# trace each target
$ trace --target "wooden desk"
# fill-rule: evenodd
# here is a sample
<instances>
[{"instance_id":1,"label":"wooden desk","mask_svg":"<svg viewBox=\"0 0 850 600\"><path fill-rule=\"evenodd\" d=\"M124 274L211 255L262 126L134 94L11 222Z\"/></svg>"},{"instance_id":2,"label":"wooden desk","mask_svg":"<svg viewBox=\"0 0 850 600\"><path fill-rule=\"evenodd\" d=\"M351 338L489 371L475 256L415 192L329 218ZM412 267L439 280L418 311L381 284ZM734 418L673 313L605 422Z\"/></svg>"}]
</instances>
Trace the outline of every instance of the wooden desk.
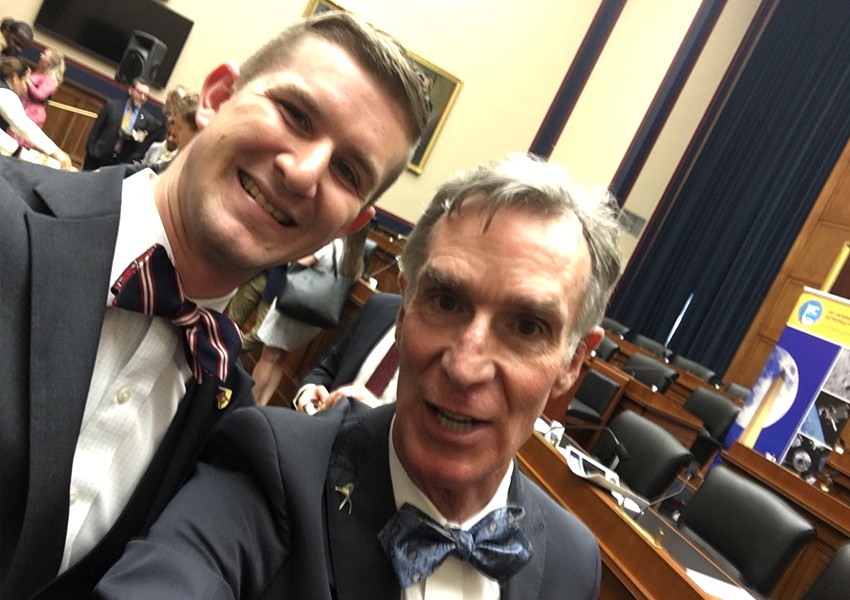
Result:
<instances>
[{"instance_id":1,"label":"wooden desk","mask_svg":"<svg viewBox=\"0 0 850 600\"><path fill-rule=\"evenodd\" d=\"M669 600L707 599L711 597L697 587L686 574L682 566L629 517L624 513L608 493L586 482L570 471L563 456L536 431L518 454L518 461L521 468L557 501L584 522L598 539L603 565L601 599L606 600L631 598ZM669 535L679 535L674 529Z\"/></svg>"},{"instance_id":2,"label":"wooden desk","mask_svg":"<svg viewBox=\"0 0 850 600\"><path fill-rule=\"evenodd\" d=\"M694 390L703 387L726 396L738 405L743 405L741 400L728 394L717 386L701 379L671 363L664 363L669 367L673 369L678 373L678 377L670 386L665 394L672 399L677 401L682 406ZM629 357L636 353L641 353L654 358L660 362L665 361L661 358L608 331L607 335L618 344L619 350L612 359L613 363L621 367L625 364Z\"/></svg>"},{"instance_id":3,"label":"wooden desk","mask_svg":"<svg viewBox=\"0 0 850 600\"><path fill-rule=\"evenodd\" d=\"M634 411L659 425L669 432L687 448L691 447L697 436L704 428L703 421L683 408L681 404L665 395L654 391L632 377L625 387L623 396L619 405L624 409Z\"/></svg>"}]
</instances>

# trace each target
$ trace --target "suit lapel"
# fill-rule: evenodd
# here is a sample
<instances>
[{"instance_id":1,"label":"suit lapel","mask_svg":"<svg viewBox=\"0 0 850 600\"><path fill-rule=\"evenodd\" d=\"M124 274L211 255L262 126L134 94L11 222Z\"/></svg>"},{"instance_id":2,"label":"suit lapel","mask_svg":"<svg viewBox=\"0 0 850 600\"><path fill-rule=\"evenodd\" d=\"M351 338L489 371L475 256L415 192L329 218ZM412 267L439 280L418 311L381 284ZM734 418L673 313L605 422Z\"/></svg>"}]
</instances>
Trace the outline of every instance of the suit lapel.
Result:
<instances>
[{"instance_id":1,"label":"suit lapel","mask_svg":"<svg viewBox=\"0 0 850 600\"><path fill-rule=\"evenodd\" d=\"M29 499L15 561L10 570L10 586L16 574L26 573L27 581L44 581L56 576L64 545L71 467L100 334L118 220L117 212L107 212L96 217L64 220L32 213L28 216L32 255L30 390L30 464ZM77 198L74 192L66 189L62 201L73 204ZM68 248L79 249L75 256L68 256Z\"/></svg>"},{"instance_id":2,"label":"suit lapel","mask_svg":"<svg viewBox=\"0 0 850 600\"><path fill-rule=\"evenodd\" d=\"M521 474L515 462L508 501L512 504L523 506L526 511L525 518L520 522L533 550L533 556L527 565L518 573L502 586L502 600L515 600L523 598L540 598L540 590L542 583L547 549L546 545L545 524L542 511L535 501L532 495L526 493L525 488L528 483Z\"/></svg>"},{"instance_id":3,"label":"suit lapel","mask_svg":"<svg viewBox=\"0 0 850 600\"><path fill-rule=\"evenodd\" d=\"M395 408L390 406L374 410L380 417L365 419L350 433L339 438L334 450L334 458L330 466L325 495L332 574L336 590L338 600L397 600L401 593L391 566L378 541L377 534L395 511L389 468L387 443L390 423ZM348 503L342 504L345 495L340 490L351 485Z\"/></svg>"}]
</instances>

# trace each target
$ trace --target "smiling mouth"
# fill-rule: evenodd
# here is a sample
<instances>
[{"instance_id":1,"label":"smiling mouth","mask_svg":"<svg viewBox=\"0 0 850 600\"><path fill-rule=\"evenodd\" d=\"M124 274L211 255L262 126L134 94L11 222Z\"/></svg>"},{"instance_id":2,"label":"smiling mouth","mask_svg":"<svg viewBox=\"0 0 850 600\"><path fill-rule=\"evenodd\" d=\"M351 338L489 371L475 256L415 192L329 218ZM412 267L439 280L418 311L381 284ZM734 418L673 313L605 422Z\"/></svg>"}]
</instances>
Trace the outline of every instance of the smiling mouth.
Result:
<instances>
[{"instance_id":1,"label":"smiling mouth","mask_svg":"<svg viewBox=\"0 0 850 600\"><path fill-rule=\"evenodd\" d=\"M249 194L264 211L275 219L279 223L286 226L294 225L294 221L270 204L261 193L257 185L244 173L240 171L239 178L242 188Z\"/></svg>"},{"instance_id":2,"label":"smiling mouth","mask_svg":"<svg viewBox=\"0 0 850 600\"><path fill-rule=\"evenodd\" d=\"M473 419L445 411L433 406L429 406L430 410L437 416L442 426L452 431L459 432L465 432L470 430L479 422Z\"/></svg>"}]
</instances>

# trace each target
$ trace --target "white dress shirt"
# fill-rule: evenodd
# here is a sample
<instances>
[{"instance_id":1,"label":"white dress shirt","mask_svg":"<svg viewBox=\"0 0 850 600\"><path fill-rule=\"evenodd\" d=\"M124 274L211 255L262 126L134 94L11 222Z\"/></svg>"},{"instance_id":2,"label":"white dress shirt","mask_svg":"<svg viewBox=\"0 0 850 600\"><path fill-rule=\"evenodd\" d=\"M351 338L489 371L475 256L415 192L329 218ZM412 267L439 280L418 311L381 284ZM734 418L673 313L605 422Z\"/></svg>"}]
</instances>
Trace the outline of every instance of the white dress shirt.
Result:
<instances>
[{"instance_id":1,"label":"white dress shirt","mask_svg":"<svg viewBox=\"0 0 850 600\"><path fill-rule=\"evenodd\" d=\"M500 587L498 581L481 573L468 563L450 555L427 579L402 590L401 600L498 600L500 596ZM467 531L488 514L493 511L507 506L508 492L514 467L511 463L493 498L481 511L461 523L452 522L445 518L422 491L418 489L405 471L399 460L392 441L394 419L390 429L389 452L389 466L396 507L399 508L406 503L414 506L442 525Z\"/></svg>"},{"instance_id":2,"label":"white dress shirt","mask_svg":"<svg viewBox=\"0 0 850 600\"><path fill-rule=\"evenodd\" d=\"M371 350L364 360L355 378L351 383L365 386L395 341L395 325L392 325ZM371 407L375 407L395 402L397 389L398 369L396 369L381 395L376 398L377 402ZM309 383L300 387L295 395L293 403L296 407L301 405L300 399L302 395L312 392L318 385Z\"/></svg>"},{"instance_id":3,"label":"white dress shirt","mask_svg":"<svg viewBox=\"0 0 850 600\"><path fill-rule=\"evenodd\" d=\"M74 456L69 494L69 518L61 574L88 553L115 523L145 471L172 421L192 374L185 358L178 329L166 318L149 316L111 306L114 295L106 288L103 299L107 306L81 428ZM110 281L114 282L131 262L156 243L162 244L171 256L171 250L153 196L153 172L144 170L123 181L121 213ZM224 298L196 301L200 306L223 310L232 293Z\"/></svg>"}]
</instances>

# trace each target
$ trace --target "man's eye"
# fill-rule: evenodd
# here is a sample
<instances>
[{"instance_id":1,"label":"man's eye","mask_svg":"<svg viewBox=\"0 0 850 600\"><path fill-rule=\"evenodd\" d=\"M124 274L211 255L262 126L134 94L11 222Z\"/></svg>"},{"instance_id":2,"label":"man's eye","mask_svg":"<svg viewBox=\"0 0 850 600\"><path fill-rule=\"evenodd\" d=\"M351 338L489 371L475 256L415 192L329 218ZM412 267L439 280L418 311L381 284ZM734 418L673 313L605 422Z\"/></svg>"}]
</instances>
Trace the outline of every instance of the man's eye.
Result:
<instances>
[{"instance_id":1,"label":"man's eye","mask_svg":"<svg viewBox=\"0 0 850 600\"><path fill-rule=\"evenodd\" d=\"M545 330L544 326L537 320L528 318L518 319L516 324L516 328L519 333L524 336L534 336L543 333Z\"/></svg>"},{"instance_id":2,"label":"man's eye","mask_svg":"<svg viewBox=\"0 0 850 600\"><path fill-rule=\"evenodd\" d=\"M357 171L349 164L344 161L337 160L333 162L333 167L341 179L348 183L354 190L358 190L360 182Z\"/></svg>"},{"instance_id":3,"label":"man's eye","mask_svg":"<svg viewBox=\"0 0 850 600\"><path fill-rule=\"evenodd\" d=\"M290 103L282 102L281 105L289 121L298 128L303 131L309 131L309 120L306 114L298 108Z\"/></svg>"},{"instance_id":4,"label":"man's eye","mask_svg":"<svg viewBox=\"0 0 850 600\"><path fill-rule=\"evenodd\" d=\"M451 312L457 310L459 305L456 298L448 294L442 293L438 293L433 296L435 305L442 311Z\"/></svg>"}]
</instances>

